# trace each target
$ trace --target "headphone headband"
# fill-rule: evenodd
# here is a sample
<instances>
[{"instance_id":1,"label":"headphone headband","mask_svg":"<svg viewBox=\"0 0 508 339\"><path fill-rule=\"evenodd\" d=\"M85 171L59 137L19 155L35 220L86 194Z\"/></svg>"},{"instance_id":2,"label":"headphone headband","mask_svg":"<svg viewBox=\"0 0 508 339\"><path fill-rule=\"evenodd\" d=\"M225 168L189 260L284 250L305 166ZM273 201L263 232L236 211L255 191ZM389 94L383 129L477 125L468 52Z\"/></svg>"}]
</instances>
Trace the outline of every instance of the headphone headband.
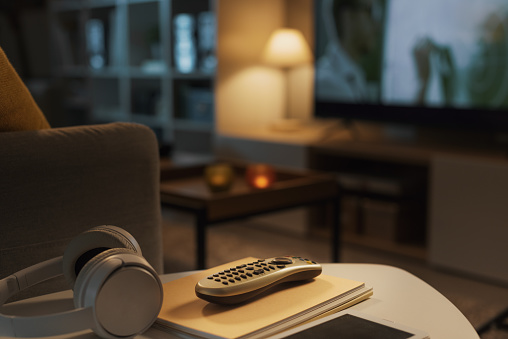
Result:
<instances>
[{"instance_id":1,"label":"headphone headband","mask_svg":"<svg viewBox=\"0 0 508 339\"><path fill-rule=\"evenodd\" d=\"M117 339L129 337L142 333L152 325L161 309L163 297L162 285L157 273L141 255L141 249L135 239L126 231L114 226L100 226L84 232L70 242L63 257L54 258L29 267L0 280L0 307L12 296L22 290L49 279L62 275L66 276L74 290L74 310L38 316L20 317L0 313L0 336L23 337L43 337L61 335L90 329L100 337Z\"/></svg>"},{"instance_id":2,"label":"headphone headband","mask_svg":"<svg viewBox=\"0 0 508 339\"><path fill-rule=\"evenodd\" d=\"M92 321L92 308L81 308L65 312L42 316L26 317L11 316L0 314L0 336L23 337L28 337L57 335L84 330L90 328ZM12 296L22 290L49 279L62 275L62 257L57 257L31 266L0 280L0 307Z\"/></svg>"},{"instance_id":3,"label":"headphone headband","mask_svg":"<svg viewBox=\"0 0 508 339\"><path fill-rule=\"evenodd\" d=\"M90 329L93 321L93 310L90 306L89 308L81 308L59 313L41 316L23 317L0 315L0 336L17 337L28 337L55 336Z\"/></svg>"},{"instance_id":4,"label":"headphone headband","mask_svg":"<svg viewBox=\"0 0 508 339\"><path fill-rule=\"evenodd\" d=\"M4 279L0 280L0 307L12 296L22 290L49 279L62 275L62 265L63 257L58 257L37 264L24 269L13 274Z\"/></svg>"}]
</instances>

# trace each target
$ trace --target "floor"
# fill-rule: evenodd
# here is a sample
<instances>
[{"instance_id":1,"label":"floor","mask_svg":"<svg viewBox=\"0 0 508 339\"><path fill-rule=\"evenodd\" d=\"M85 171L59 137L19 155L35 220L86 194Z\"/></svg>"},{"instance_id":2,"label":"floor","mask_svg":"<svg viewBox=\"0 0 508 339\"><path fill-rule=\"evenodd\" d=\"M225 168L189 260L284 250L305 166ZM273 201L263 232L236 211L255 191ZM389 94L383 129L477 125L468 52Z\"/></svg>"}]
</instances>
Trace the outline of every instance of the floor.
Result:
<instances>
[{"instance_id":1,"label":"floor","mask_svg":"<svg viewBox=\"0 0 508 339\"><path fill-rule=\"evenodd\" d=\"M297 254L324 263L330 261L330 247L325 238L309 238L303 230L275 227L264 219L256 218L216 225L208 230L208 249L207 266L211 267L230 261L249 256L263 258L287 254ZM508 307L508 286L499 286L475 279L430 268L423 260L393 254L356 245L344 244L341 251L342 262L355 263L372 263L385 264L400 267L421 278L439 291L457 306L476 329ZM193 270L195 261L195 251L193 219L190 215L163 208L163 224L166 273ZM493 329L481 336L482 339L497 339L508 338L508 331ZM284 218L284 215L276 215L272 218Z\"/></svg>"}]
</instances>

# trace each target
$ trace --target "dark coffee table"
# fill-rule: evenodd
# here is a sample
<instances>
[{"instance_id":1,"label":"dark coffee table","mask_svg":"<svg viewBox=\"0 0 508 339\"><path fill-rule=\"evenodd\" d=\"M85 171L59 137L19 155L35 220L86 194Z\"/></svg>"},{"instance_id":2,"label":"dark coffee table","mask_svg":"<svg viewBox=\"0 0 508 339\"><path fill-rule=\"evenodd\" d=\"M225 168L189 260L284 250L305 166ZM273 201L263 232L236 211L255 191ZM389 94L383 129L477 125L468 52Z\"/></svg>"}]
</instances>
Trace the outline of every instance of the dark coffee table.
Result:
<instances>
[{"instance_id":1,"label":"dark coffee table","mask_svg":"<svg viewBox=\"0 0 508 339\"><path fill-rule=\"evenodd\" d=\"M161 163L161 203L167 206L187 211L195 215L196 221L197 268L201 269L206 267L206 228L213 224L291 208L321 204L328 206L331 210L331 220L333 232L331 239L332 261L339 262L340 215L339 190L337 182L334 176L329 174L304 171L292 171L284 169L276 169L276 182L268 189L254 189L248 186L244 179L245 165L232 165L237 175L232 187L228 192L212 193L205 183L203 174L206 165L182 166L174 166L169 163Z\"/></svg>"}]
</instances>

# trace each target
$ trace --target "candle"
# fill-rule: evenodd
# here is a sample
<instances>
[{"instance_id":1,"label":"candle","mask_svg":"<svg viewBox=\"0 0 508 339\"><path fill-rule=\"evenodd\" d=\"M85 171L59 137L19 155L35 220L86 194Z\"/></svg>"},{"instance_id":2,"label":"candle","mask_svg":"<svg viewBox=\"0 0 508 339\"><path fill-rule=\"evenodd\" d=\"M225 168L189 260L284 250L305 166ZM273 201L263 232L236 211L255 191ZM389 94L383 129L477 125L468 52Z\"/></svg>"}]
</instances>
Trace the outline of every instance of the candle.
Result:
<instances>
[{"instance_id":1,"label":"candle","mask_svg":"<svg viewBox=\"0 0 508 339\"><path fill-rule=\"evenodd\" d=\"M213 164L205 167L205 180L209 188L213 192L219 192L228 191L231 187L234 180L234 173L233 169L230 165L226 164Z\"/></svg>"},{"instance_id":2,"label":"candle","mask_svg":"<svg viewBox=\"0 0 508 339\"><path fill-rule=\"evenodd\" d=\"M276 178L274 169L270 166L265 164L254 164L247 166L246 175L246 180L249 185L254 188L260 189L264 189L270 187L274 183Z\"/></svg>"}]
</instances>

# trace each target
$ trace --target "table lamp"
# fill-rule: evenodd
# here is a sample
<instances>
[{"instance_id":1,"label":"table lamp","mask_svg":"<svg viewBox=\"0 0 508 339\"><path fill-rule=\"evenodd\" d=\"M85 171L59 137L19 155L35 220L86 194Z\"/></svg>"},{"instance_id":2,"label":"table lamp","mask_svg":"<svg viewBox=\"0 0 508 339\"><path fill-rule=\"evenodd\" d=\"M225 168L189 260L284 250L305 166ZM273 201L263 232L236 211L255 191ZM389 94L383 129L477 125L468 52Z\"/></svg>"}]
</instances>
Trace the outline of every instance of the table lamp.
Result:
<instances>
[{"instance_id":1,"label":"table lamp","mask_svg":"<svg viewBox=\"0 0 508 339\"><path fill-rule=\"evenodd\" d=\"M285 71L286 89L285 111L284 118L288 119L292 118L290 111L291 94L288 73L291 68L310 62L312 59L312 54L310 48L303 35L298 29L281 28L274 31L270 37L266 45L262 55L262 59L266 64L280 68Z\"/></svg>"}]
</instances>

